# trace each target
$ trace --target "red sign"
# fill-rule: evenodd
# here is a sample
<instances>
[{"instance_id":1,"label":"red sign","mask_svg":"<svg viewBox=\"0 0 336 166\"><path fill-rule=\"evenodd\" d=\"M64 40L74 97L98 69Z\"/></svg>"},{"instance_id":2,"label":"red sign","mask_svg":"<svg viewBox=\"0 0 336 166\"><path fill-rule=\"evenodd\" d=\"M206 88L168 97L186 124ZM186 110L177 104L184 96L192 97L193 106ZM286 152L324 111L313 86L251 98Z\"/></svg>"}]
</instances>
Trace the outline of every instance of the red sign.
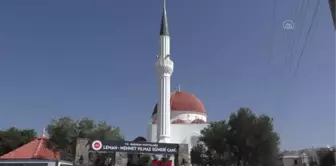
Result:
<instances>
[{"instance_id":1,"label":"red sign","mask_svg":"<svg viewBox=\"0 0 336 166\"><path fill-rule=\"evenodd\" d=\"M164 162L165 161L152 160L152 166L172 166L172 161L171 160Z\"/></svg>"}]
</instances>

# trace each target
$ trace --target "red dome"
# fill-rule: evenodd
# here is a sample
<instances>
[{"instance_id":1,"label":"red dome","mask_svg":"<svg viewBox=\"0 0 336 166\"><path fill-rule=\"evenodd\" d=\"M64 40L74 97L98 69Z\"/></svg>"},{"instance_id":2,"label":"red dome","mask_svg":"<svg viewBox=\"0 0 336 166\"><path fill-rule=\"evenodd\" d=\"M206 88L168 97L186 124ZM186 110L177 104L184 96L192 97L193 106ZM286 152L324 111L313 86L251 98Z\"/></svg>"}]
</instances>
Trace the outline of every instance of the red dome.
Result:
<instances>
[{"instance_id":1,"label":"red dome","mask_svg":"<svg viewBox=\"0 0 336 166\"><path fill-rule=\"evenodd\" d=\"M190 111L194 112L205 113L206 112L204 107L201 101L194 95L188 92L176 91L171 94L171 100L170 98L171 104L171 111ZM153 115L157 113L157 103L152 114Z\"/></svg>"},{"instance_id":2,"label":"red dome","mask_svg":"<svg viewBox=\"0 0 336 166\"><path fill-rule=\"evenodd\" d=\"M196 119L194 120L190 123L197 124L202 123L206 123L204 120L200 119Z\"/></svg>"},{"instance_id":3,"label":"red dome","mask_svg":"<svg viewBox=\"0 0 336 166\"><path fill-rule=\"evenodd\" d=\"M182 124L187 123L185 121L180 119L175 119L177 120L172 121L172 124Z\"/></svg>"}]
</instances>

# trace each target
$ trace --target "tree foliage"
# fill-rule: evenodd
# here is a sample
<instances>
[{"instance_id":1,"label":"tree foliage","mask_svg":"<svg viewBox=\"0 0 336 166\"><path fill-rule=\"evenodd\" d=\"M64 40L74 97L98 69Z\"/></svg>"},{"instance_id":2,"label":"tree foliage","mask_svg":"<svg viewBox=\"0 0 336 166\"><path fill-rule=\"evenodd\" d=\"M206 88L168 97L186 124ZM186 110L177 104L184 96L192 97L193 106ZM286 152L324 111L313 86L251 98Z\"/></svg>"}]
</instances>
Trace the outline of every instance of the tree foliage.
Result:
<instances>
[{"instance_id":1,"label":"tree foliage","mask_svg":"<svg viewBox=\"0 0 336 166\"><path fill-rule=\"evenodd\" d=\"M0 156L1 156L14 150L30 142L35 139L37 134L36 134L35 130L31 129L19 129L14 127L8 128L10 129L0 131Z\"/></svg>"},{"instance_id":2,"label":"tree foliage","mask_svg":"<svg viewBox=\"0 0 336 166\"><path fill-rule=\"evenodd\" d=\"M152 165L151 160L151 156L149 155L141 155L141 156L138 161L137 166L151 166Z\"/></svg>"},{"instance_id":3,"label":"tree foliage","mask_svg":"<svg viewBox=\"0 0 336 166\"><path fill-rule=\"evenodd\" d=\"M207 148L204 146L206 145L204 145L200 143L201 144L196 145L195 147L191 149L190 155L191 159L191 163L192 163L203 166L204 164L205 166L208 162L207 160L207 156L205 156L205 155L207 151Z\"/></svg>"},{"instance_id":4,"label":"tree foliage","mask_svg":"<svg viewBox=\"0 0 336 166\"><path fill-rule=\"evenodd\" d=\"M334 154L334 152L328 148L324 148L319 150L318 149L317 153L319 157L319 160L320 166L332 166L336 164L335 161L336 160Z\"/></svg>"},{"instance_id":5,"label":"tree foliage","mask_svg":"<svg viewBox=\"0 0 336 166\"><path fill-rule=\"evenodd\" d=\"M49 135L49 139L47 143L48 147L57 151L62 151L64 155L63 154L63 159L70 161L74 161L75 157L77 141L78 138L87 138L90 140L89 144L94 140L122 140L123 138L120 131L119 127L113 127L109 125L105 122L96 122L88 118L84 118L79 120L75 120L69 117L62 117L53 121L48 125L47 130ZM105 164L106 166L112 160L114 160L114 154L110 155L100 154L96 153L98 154L94 154L95 161L93 162L97 165Z\"/></svg>"},{"instance_id":6,"label":"tree foliage","mask_svg":"<svg viewBox=\"0 0 336 166\"><path fill-rule=\"evenodd\" d=\"M269 117L265 115L261 115L259 116L255 114L248 108L240 108L236 113L232 113L228 121L223 120L211 123L209 126L201 131L200 144L192 149L191 154L191 159L193 164L203 165L207 164L212 165L232 165L264 166L275 165L276 157L279 150L279 135L274 131L273 124L273 120Z\"/></svg>"}]
</instances>

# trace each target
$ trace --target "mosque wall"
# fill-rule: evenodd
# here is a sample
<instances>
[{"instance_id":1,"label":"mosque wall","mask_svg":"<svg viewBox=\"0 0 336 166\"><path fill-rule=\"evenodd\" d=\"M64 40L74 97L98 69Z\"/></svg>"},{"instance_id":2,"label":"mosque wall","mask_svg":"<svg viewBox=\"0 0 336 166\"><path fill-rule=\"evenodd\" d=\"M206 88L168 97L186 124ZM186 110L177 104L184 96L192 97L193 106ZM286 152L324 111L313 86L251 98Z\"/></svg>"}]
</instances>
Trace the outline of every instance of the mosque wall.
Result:
<instances>
[{"instance_id":1,"label":"mosque wall","mask_svg":"<svg viewBox=\"0 0 336 166\"><path fill-rule=\"evenodd\" d=\"M173 112L171 118L172 116L171 121L173 121L179 119L184 120L188 122L190 122L196 119L201 119L205 121L206 123L207 119L206 116L202 114L195 114L195 112L190 113L186 112L181 113L177 112Z\"/></svg>"},{"instance_id":2,"label":"mosque wall","mask_svg":"<svg viewBox=\"0 0 336 166\"><path fill-rule=\"evenodd\" d=\"M189 151L192 150L190 149L196 145L197 145L198 139L200 135L200 131L209 125L210 124L171 124L171 143L186 144L188 144ZM155 142L157 141L156 134L157 125L155 124L149 124L148 131L147 135L148 135L146 139L150 142Z\"/></svg>"},{"instance_id":3,"label":"mosque wall","mask_svg":"<svg viewBox=\"0 0 336 166\"><path fill-rule=\"evenodd\" d=\"M196 119L201 119L205 121L206 123L207 119L207 118L205 114L203 113L198 113L194 111L171 111L171 121L173 121L179 119L187 121L191 121L190 122ZM153 120L157 120L157 118L158 114L155 114L152 118Z\"/></svg>"},{"instance_id":4,"label":"mosque wall","mask_svg":"<svg viewBox=\"0 0 336 166\"><path fill-rule=\"evenodd\" d=\"M157 133L156 135L156 124L154 129L153 127L154 123L153 125L152 122L149 122L147 126L146 140L149 142L154 142L153 139L156 141L157 138L156 137Z\"/></svg>"}]
</instances>

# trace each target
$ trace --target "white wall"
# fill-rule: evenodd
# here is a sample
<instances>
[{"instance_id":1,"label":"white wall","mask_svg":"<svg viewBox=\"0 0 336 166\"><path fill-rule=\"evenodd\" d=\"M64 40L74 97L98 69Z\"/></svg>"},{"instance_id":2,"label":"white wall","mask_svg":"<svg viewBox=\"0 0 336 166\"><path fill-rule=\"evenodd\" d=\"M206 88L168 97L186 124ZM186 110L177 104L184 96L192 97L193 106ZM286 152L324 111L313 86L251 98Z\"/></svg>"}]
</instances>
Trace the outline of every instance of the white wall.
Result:
<instances>
[{"instance_id":1,"label":"white wall","mask_svg":"<svg viewBox=\"0 0 336 166\"><path fill-rule=\"evenodd\" d=\"M299 163L304 164L308 165L309 163L309 158L306 154L305 156L301 156L301 162Z\"/></svg>"},{"instance_id":2,"label":"white wall","mask_svg":"<svg viewBox=\"0 0 336 166\"><path fill-rule=\"evenodd\" d=\"M64 161L59 161L58 166L62 166L66 165L71 166L73 165L73 163Z\"/></svg>"},{"instance_id":3,"label":"white wall","mask_svg":"<svg viewBox=\"0 0 336 166\"><path fill-rule=\"evenodd\" d=\"M298 166L302 164L302 159L298 156L285 156L281 159L280 159L282 163L282 166L294 166ZM297 164L295 165L294 162L295 164L295 160L297 160Z\"/></svg>"},{"instance_id":4,"label":"white wall","mask_svg":"<svg viewBox=\"0 0 336 166\"><path fill-rule=\"evenodd\" d=\"M198 138L200 135L200 131L209 125L207 124L171 124L171 143L175 143L179 144L183 143L184 144L188 144L189 146L189 150L190 152L191 148L197 144ZM150 142L156 142L156 131L157 125L155 124L150 124L148 126L148 130L147 137L146 139Z\"/></svg>"},{"instance_id":5,"label":"white wall","mask_svg":"<svg viewBox=\"0 0 336 166\"><path fill-rule=\"evenodd\" d=\"M204 113L200 113L192 111L179 111L173 110L175 111L171 111L171 121L173 121L179 119L186 121L189 123L194 120L197 119L201 119L205 121L206 122L207 122L207 118L205 114ZM157 118L158 114L154 114L156 115L153 115L152 119L153 121L157 120Z\"/></svg>"},{"instance_id":6,"label":"white wall","mask_svg":"<svg viewBox=\"0 0 336 166\"><path fill-rule=\"evenodd\" d=\"M283 161L283 166L293 166L294 164L294 160L296 159L292 158L284 158ZM298 158L297 160L299 160Z\"/></svg>"}]
</instances>

